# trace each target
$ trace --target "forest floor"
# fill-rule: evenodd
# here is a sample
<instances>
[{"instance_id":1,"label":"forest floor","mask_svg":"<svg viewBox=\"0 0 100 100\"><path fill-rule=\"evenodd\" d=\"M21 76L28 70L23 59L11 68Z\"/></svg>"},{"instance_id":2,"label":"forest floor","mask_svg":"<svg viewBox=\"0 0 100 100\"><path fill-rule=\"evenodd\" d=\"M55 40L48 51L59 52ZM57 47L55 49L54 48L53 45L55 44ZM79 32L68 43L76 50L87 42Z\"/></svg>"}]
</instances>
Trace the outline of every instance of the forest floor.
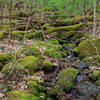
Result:
<instances>
[{"instance_id":1,"label":"forest floor","mask_svg":"<svg viewBox=\"0 0 100 100\"><path fill-rule=\"evenodd\" d=\"M26 28L27 24L26 20L23 26L23 20L22 22L19 20L13 20L11 36L10 42L10 44L8 40L9 28L9 23L1 25L0 30L0 100L56 100L100 100L100 60L95 49L87 39L88 38L93 42L98 50L99 54L100 52L100 37L99 39L100 27L98 23L97 32L98 34L95 40L91 40L91 37L87 34L91 34L93 29L93 24L91 20L87 18L81 22L80 18L79 20L75 19L75 23L73 23L74 21L73 20L69 23L65 21L57 21L59 22L54 21L53 23L45 22L38 23L31 20L29 23L27 31ZM24 42L23 40L24 36L25 38ZM25 37L25 33L27 33L26 35Z\"/></svg>"}]
</instances>

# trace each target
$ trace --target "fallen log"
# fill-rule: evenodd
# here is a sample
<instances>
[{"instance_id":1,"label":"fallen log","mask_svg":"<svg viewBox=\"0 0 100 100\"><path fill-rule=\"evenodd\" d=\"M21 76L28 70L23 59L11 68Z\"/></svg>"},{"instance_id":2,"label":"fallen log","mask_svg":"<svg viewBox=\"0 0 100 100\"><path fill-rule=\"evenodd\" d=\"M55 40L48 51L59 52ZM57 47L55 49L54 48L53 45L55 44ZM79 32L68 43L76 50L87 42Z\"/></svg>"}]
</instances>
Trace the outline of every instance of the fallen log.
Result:
<instances>
[{"instance_id":1,"label":"fallen log","mask_svg":"<svg viewBox=\"0 0 100 100\"><path fill-rule=\"evenodd\" d=\"M53 27L48 29L44 31L45 34L49 34L53 32L62 31L63 31L76 30L80 27L84 25L84 23L78 23L80 24L66 26L57 27Z\"/></svg>"}]
</instances>

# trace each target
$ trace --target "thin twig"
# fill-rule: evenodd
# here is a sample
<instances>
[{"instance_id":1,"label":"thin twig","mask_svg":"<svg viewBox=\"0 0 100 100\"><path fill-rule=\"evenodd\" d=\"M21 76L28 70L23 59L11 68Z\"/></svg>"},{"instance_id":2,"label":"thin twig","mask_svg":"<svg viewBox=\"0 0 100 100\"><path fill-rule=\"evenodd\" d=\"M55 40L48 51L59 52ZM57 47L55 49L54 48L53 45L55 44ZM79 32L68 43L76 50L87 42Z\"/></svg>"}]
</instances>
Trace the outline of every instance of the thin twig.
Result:
<instances>
[{"instance_id":1,"label":"thin twig","mask_svg":"<svg viewBox=\"0 0 100 100\"><path fill-rule=\"evenodd\" d=\"M48 46L48 43L45 37L45 34L43 29L39 23L39 25L42 31L44 41L45 41Z\"/></svg>"},{"instance_id":2,"label":"thin twig","mask_svg":"<svg viewBox=\"0 0 100 100\"><path fill-rule=\"evenodd\" d=\"M16 52L15 51L15 55L13 60L8 70L9 73L10 71L9 75L4 79L5 83L8 78L9 78L13 71L13 66L16 60L17 56ZM16 47L17 47L17 46L16 45ZM16 49L16 48L15 47L15 49Z\"/></svg>"}]
</instances>

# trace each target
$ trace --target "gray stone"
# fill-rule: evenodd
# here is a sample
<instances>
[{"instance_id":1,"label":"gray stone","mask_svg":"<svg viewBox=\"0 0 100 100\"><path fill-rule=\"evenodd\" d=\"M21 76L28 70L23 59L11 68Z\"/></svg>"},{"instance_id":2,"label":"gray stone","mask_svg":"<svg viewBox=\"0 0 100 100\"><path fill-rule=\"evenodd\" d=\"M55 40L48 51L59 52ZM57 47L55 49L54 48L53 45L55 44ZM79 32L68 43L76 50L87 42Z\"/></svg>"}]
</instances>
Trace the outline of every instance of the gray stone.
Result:
<instances>
[{"instance_id":1,"label":"gray stone","mask_svg":"<svg viewBox=\"0 0 100 100\"><path fill-rule=\"evenodd\" d=\"M79 61L81 62L74 62L75 69L76 68L78 69L81 70L87 67L88 66L84 63L86 62Z\"/></svg>"},{"instance_id":2,"label":"gray stone","mask_svg":"<svg viewBox=\"0 0 100 100\"><path fill-rule=\"evenodd\" d=\"M88 81L86 81L78 85L77 90L78 94L87 98L94 97L96 97L100 92L100 88L92 83Z\"/></svg>"}]
</instances>

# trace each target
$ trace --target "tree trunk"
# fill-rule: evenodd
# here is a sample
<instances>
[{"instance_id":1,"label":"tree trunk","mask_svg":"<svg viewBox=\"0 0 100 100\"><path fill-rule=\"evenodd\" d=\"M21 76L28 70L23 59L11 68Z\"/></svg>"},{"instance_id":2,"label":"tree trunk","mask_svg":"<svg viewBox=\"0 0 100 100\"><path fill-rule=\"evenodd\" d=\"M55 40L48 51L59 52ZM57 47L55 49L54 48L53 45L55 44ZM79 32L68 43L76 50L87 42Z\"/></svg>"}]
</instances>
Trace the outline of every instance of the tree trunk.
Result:
<instances>
[{"instance_id":1,"label":"tree trunk","mask_svg":"<svg viewBox=\"0 0 100 100\"><path fill-rule=\"evenodd\" d=\"M10 44L11 32L11 22L12 24L11 19L12 7L12 0L10 0L10 6L9 17L10 15L9 22L9 37L8 35L9 42Z\"/></svg>"},{"instance_id":2,"label":"tree trunk","mask_svg":"<svg viewBox=\"0 0 100 100\"><path fill-rule=\"evenodd\" d=\"M7 13L7 0L5 0L5 4L4 13L4 18L5 16L4 23L6 21Z\"/></svg>"},{"instance_id":3,"label":"tree trunk","mask_svg":"<svg viewBox=\"0 0 100 100\"><path fill-rule=\"evenodd\" d=\"M97 4L97 0L95 0L94 7L94 14L93 27L93 39L95 39L96 35L96 23L97 25L96 18L96 12Z\"/></svg>"}]
</instances>

